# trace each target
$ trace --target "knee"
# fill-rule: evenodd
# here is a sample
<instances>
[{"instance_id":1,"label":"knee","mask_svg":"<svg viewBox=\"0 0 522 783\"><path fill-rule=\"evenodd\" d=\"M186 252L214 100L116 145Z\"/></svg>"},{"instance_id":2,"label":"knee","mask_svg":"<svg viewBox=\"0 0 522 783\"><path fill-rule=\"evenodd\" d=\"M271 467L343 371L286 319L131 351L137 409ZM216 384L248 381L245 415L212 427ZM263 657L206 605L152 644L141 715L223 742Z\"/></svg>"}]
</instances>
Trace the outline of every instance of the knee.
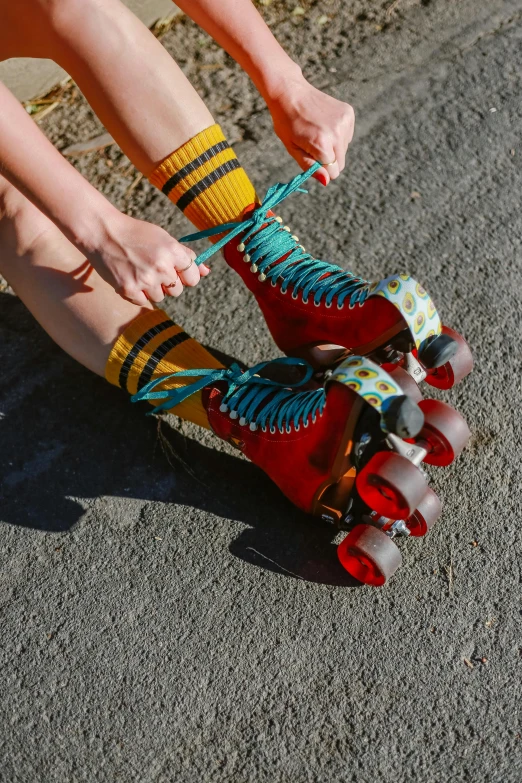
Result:
<instances>
[{"instance_id":1,"label":"knee","mask_svg":"<svg viewBox=\"0 0 522 783\"><path fill-rule=\"evenodd\" d=\"M66 34L73 29L77 35L81 30L81 24L84 23L88 16L96 5L95 0L38 0L39 5L51 30L56 34Z\"/></svg>"}]
</instances>

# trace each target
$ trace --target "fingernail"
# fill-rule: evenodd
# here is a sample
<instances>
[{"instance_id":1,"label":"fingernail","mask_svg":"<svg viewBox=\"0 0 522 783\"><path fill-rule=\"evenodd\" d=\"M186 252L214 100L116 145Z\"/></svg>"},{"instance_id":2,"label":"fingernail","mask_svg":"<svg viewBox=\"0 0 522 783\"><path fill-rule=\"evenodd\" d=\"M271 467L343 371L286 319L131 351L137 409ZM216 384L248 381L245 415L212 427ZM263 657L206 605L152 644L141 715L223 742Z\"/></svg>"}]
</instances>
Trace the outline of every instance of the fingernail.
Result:
<instances>
[{"instance_id":1,"label":"fingernail","mask_svg":"<svg viewBox=\"0 0 522 783\"><path fill-rule=\"evenodd\" d=\"M322 171L318 171L317 173L313 175L323 186L327 185L329 181L329 177L326 173Z\"/></svg>"}]
</instances>

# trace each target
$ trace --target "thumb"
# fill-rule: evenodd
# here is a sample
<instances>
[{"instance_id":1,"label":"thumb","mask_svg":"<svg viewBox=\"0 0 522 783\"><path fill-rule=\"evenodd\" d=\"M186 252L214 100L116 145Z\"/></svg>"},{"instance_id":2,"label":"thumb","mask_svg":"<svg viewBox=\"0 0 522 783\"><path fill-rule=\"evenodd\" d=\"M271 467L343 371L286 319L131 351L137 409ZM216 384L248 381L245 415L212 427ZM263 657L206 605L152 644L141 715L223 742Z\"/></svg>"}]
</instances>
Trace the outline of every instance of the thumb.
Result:
<instances>
[{"instance_id":1,"label":"thumb","mask_svg":"<svg viewBox=\"0 0 522 783\"><path fill-rule=\"evenodd\" d=\"M289 151L291 155L296 161L302 169L304 171L308 170L316 161L311 155L300 148L294 145ZM325 186L330 182L330 177L326 168L322 167L312 175L315 179Z\"/></svg>"}]
</instances>

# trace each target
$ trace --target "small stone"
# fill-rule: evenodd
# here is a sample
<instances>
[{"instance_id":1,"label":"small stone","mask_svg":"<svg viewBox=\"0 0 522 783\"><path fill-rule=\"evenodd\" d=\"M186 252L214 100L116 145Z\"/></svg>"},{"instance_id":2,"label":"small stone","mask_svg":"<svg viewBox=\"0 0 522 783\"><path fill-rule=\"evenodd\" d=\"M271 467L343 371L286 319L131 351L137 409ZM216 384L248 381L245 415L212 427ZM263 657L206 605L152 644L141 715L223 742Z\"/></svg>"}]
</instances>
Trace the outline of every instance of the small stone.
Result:
<instances>
[{"instance_id":1,"label":"small stone","mask_svg":"<svg viewBox=\"0 0 522 783\"><path fill-rule=\"evenodd\" d=\"M469 669L473 669L474 668L474 664L468 658L464 658L463 660L465 664Z\"/></svg>"},{"instance_id":2,"label":"small stone","mask_svg":"<svg viewBox=\"0 0 522 783\"><path fill-rule=\"evenodd\" d=\"M317 24L321 26L322 26L328 23L329 21L329 17L325 15L321 15L317 20Z\"/></svg>"},{"instance_id":3,"label":"small stone","mask_svg":"<svg viewBox=\"0 0 522 783\"><path fill-rule=\"evenodd\" d=\"M293 9L292 14L294 16L302 16L306 13L304 8L300 6L297 6Z\"/></svg>"}]
</instances>

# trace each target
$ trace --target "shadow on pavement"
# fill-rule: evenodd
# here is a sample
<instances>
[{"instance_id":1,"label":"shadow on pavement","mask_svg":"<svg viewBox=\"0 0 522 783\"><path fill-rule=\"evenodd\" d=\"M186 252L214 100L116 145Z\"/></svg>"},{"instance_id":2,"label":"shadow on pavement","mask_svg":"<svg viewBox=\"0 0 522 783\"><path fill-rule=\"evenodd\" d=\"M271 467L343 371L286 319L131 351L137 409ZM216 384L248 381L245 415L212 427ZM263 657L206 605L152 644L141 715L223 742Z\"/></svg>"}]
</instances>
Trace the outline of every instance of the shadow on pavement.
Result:
<instances>
[{"instance_id":1,"label":"shadow on pavement","mask_svg":"<svg viewBox=\"0 0 522 783\"><path fill-rule=\"evenodd\" d=\"M245 460L181 435L168 422L144 415L149 406L130 406L123 394L67 357L44 333L16 297L0 294L0 519L5 523L52 533L66 533L83 517L93 500L102 496L190 506L223 519L243 522L247 526L229 547L233 555L258 567L308 581L345 586L360 585L340 567L336 556L335 531L295 509L261 471Z\"/></svg>"}]
</instances>

